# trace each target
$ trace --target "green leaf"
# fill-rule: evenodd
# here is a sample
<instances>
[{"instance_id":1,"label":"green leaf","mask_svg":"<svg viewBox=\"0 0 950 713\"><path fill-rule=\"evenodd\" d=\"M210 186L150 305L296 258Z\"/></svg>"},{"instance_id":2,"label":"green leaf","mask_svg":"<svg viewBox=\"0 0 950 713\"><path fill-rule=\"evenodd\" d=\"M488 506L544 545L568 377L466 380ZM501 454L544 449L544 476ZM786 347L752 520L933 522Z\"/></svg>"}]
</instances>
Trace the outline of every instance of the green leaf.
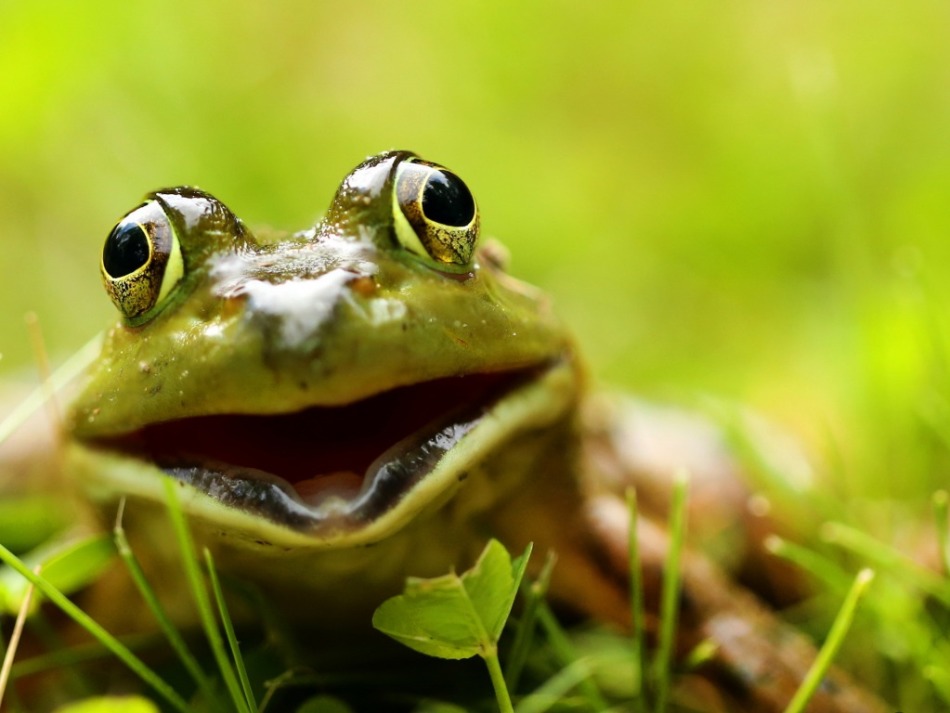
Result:
<instances>
[{"instance_id":1,"label":"green leaf","mask_svg":"<svg viewBox=\"0 0 950 713\"><path fill-rule=\"evenodd\" d=\"M144 698L133 696L126 697L112 696L110 697L100 697L92 698L58 708L56 713L159 713L159 708L152 702Z\"/></svg>"},{"instance_id":2,"label":"green leaf","mask_svg":"<svg viewBox=\"0 0 950 713\"><path fill-rule=\"evenodd\" d=\"M373 625L377 629L416 651L439 658L460 659L493 654L499 637L509 614L526 567L531 547L520 557L513 561L503 546L496 540L491 540L473 567L460 576L454 572L440 577L429 579L408 578L404 593L386 601L374 612Z\"/></svg>"},{"instance_id":3,"label":"green leaf","mask_svg":"<svg viewBox=\"0 0 950 713\"><path fill-rule=\"evenodd\" d=\"M473 569L462 575L462 580L475 610L493 644L497 643L509 615L524 573L531 550L530 545L522 556L513 561L504 546L493 538L488 544Z\"/></svg>"},{"instance_id":4,"label":"green leaf","mask_svg":"<svg viewBox=\"0 0 950 713\"><path fill-rule=\"evenodd\" d=\"M69 594L86 586L97 579L109 564L116 553L114 546L108 535L100 534L77 540L71 535L67 540L50 543L23 556L23 563L33 571L39 566L42 576L60 591ZM0 572L0 602L7 613L15 614L21 606L29 584L20 574L9 568L3 568ZM35 596L31 605L36 608L40 596Z\"/></svg>"}]
</instances>

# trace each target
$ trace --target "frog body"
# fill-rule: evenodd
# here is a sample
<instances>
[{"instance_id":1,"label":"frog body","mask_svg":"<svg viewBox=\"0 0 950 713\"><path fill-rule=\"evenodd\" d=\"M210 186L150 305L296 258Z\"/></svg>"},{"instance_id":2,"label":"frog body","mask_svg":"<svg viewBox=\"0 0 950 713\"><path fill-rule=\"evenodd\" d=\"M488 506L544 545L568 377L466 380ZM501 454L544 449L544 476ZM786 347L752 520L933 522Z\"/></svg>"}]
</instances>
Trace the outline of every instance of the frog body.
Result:
<instances>
[{"instance_id":1,"label":"frog body","mask_svg":"<svg viewBox=\"0 0 950 713\"><path fill-rule=\"evenodd\" d=\"M157 191L119 222L105 242L102 270L107 290L124 317L105 337L102 355L70 410L66 464L107 517L127 499L126 525L154 542L153 527L165 518L162 476L172 476L197 539L215 550L219 566L254 581L292 617L318 628L367 626L372 608L400 589L407 575L434 576L471 561L489 536L497 536L514 551L529 543L560 553L551 595L580 611L620 625L629 625L626 561L621 554L625 523L612 521L625 488L636 483L636 464L603 439L603 409L590 410L573 340L541 292L507 275L498 247L478 244L479 218L474 199L458 175L406 152L392 151L369 158L348 174L320 224L300 233L256 235L216 198L192 188ZM731 667L749 641L714 632L711 622L730 607L732 587L697 554L686 584L694 588L695 636L715 638ZM781 688L808 666L807 654L797 653L785 676L752 684L746 710L780 710ZM874 704L830 696L821 710L879 710ZM658 573L665 553L663 538L645 533L659 543L645 565ZM757 603L748 605L772 627L780 627ZM174 567L174 552L156 555Z\"/></svg>"}]
</instances>

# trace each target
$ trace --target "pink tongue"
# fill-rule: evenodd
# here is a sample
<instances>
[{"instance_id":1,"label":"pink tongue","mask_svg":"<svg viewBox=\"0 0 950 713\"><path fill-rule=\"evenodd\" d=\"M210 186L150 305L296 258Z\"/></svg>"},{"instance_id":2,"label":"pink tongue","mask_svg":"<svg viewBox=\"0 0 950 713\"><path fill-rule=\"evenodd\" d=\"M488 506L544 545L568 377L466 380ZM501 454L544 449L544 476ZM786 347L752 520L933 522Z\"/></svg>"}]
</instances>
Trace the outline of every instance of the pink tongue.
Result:
<instances>
[{"instance_id":1,"label":"pink tongue","mask_svg":"<svg viewBox=\"0 0 950 713\"><path fill-rule=\"evenodd\" d=\"M308 479L295 482L293 486L304 502L311 506L315 506L328 497L333 496L349 499L355 496L362 486L363 478L352 471L340 471L326 474L320 474Z\"/></svg>"}]
</instances>

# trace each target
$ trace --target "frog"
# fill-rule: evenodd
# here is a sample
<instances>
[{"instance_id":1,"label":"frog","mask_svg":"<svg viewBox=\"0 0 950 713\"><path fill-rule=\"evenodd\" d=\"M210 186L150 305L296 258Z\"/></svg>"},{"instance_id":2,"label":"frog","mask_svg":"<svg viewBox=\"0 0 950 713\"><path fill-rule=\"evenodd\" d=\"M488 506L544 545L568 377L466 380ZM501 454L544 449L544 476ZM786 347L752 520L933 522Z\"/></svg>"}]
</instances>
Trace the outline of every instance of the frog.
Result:
<instances>
[{"instance_id":1,"label":"frog","mask_svg":"<svg viewBox=\"0 0 950 713\"><path fill-rule=\"evenodd\" d=\"M577 344L544 292L510 275L505 248L481 237L480 214L471 188L453 171L401 149L366 158L345 177L320 222L301 232L252 230L217 198L197 188L177 187L151 192L108 233L99 262L103 285L121 315L68 411L64 466L107 522L122 505L126 524L152 552L158 571L174 572L177 561L160 529L167 520L163 482L171 477L197 543L213 551L220 569L256 584L276 608L304 627L339 633L368 628L374 607L401 589L407 576L433 577L474 559L491 536L518 552L528 545L558 553L549 596L570 610L619 627L630 627L627 489L643 483L642 468L628 446L635 402L593 395ZM681 650L708 639L715 643L705 674L736 710L782 711L816 655L812 645L696 547L683 556ZM668 480L672 462L685 462L696 481L728 461L703 427L676 428L672 457L646 468ZM655 613L659 579L669 546L662 513L645 511L637 521L648 601ZM812 701L814 711L880 711L880 701L837 671ZM642 423L634 429L650 443L667 437ZM711 477L712 502L727 489Z\"/></svg>"}]
</instances>

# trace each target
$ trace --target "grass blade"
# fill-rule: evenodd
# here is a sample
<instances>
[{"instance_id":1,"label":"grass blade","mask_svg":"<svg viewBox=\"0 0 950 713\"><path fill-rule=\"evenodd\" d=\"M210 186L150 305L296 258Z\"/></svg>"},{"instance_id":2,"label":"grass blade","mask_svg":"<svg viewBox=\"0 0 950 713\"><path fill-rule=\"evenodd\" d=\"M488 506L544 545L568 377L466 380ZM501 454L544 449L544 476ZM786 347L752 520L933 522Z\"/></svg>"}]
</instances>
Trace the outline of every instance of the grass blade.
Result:
<instances>
[{"instance_id":1,"label":"grass blade","mask_svg":"<svg viewBox=\"0 0 950 713\"><path fill-rule=\"evenodd\" d=\"M796 565L818 579L835 592L847 592L851 584L851 580L844 569L834 562L815 551L784 539L776 535L769 535L765 541L765 547L772 554L782 558Z\"/></svg>"},{"instance_id":2,"label":"grass blade","mask_svg":"<svg viewBox=\"0 0 950 713\"><path fill-rule=\"evenodd\" d=\"M589 680L593 672L593 667L589 658L581 658L573 662L559 671L520 702L517 708L517 713L544 713L561 701L571 690L582 685L585 680Z\"/></svg>"},{"instance_id":3,"label":"grass blade","mask_svg":"<svg viewBox=\"0 0 950 713\"><path fill-rule=\"evenodd\" d=\"M821 535L826 541L845 548L886 570L898 574L907 582L938 599L946 606L950 607L950 582L940 575L917 564L902 552L864 532L841 523L830 522L822 526Z\"/></svg>"},{"instance_id":4,"label":"grass blade","mask_svg":"<svg viewBox=\"0 0 950 713\"><path fill-rule=\"evenodd\" d=\"M30 584L21 604L15 623L13 631L9 640L0 672L0 708L2 708L2 703L17 650L25 621L30 610L30 606L35 585ZM34 572L39 575L39 567Z\"/></svg>"},{"instance_id":5,"label":"grass blade","mask_svg":"<svg viewBox=\"0 0 950 713\"><path fill-rule=\"evenodd\" d=\"M217 697L211 682L188 647L180 633L171 622L148 581L126 537L122 523L125 503L124 498L120 504L114 528L114 537L118 553L125 564L135 585L166 638L187 671L204 695L208 702L215 702Z\"/></svg>"},{"instance_id":6,"label":"grass blade","mask_svg":"<svg viewBox=\"0 0 950 713\"><path fill-rule=\"evenodd\" d=\"M648 679L645 632L644 596L638 538L638 510L636 490L630 487L627 491L627 503L629 515L628 553L630 573L630 599L633 645L639 690L635 703L636 713L647 713L646 684Z\"/></svg>"},{"instance_id":7,"label":"grass blade","mask_svg":"<svg viewBox=\"0 0 950 713\"><path fill-rule=\"evenodd\" d=\"M102 334L98 334L78 350L61 366L54 371L49 381L37 387L11 411L8 415L0 424L0 443L2 443L45 403L50 390L57 391L62 388L87 368L99 354Z\"/></svg>"},{"instance_id":8,"label":"grass blade","mask_svg":"<svg viewBox=\"0 0 950 713\"><path fill-rule=\"evenodd\" d=\"M189 713L190 707L171 687L125 646L41 576L35 574L7 549L0 544L0 560L17 571L32 583L51 602L88 632L115 655L131 670L175 709L184 713Z\"/></svg>"},{"instance_id":9,"label":"grass blade","mask_svg":"<svg viewBox=\"0 0 950 713\"><path fill-rule=\"evenodd\" d=\"M513 644L509 653L505 670L505 678L508 688L512 691L516 690L524 667L536 628L539 602L546 596L552 571L556 562L556 555L553 551L549 551L546 556L545 562L537 579L529 584L523 583L522 589L525 600L524 608L515 637Z\"/></svg>"},{"instance_id":10,"label":"grass blade","mask_svg":"<svg viewBox=\"0 0 950 713\"><path fill-rule=\"evenodd\" d=\"M187 578L198 608L201 621L223 680L236 710L240 713L251 713L237 680L234 670L229 662L207 592L194 551L194 545L176 492L177 482L170 478L164 478L166 501L176 537L182 556L182 560Z\"/></svg>"},{"instance_id":11,"label":"grass blade","mask_svg":"<svg viewBox=\"0 0 950 713\"><path fill-rule=\"evenodd\" d=\"M212 589L218 608L220 617L222 622L245 698L250 709L256 713L258 709L234 629L232 621L222 591L211 552L206 547L204 553Z\"/></svg>"},{"instance_id":12,"label":"grass blade","mask_svg":"<svg viewBox=\"0 0 950 713\"><path fill-rule=\"evenodd\" d=\"M654 667L655 713L665 713L668 702L674 641L677 624L681 573L680 562L685 539L686 517L686 499L688 483L688 475L681 471L676 477L671 508L670 543L666 559L664 563L659 638Z\"/></svg>"},{"instance_id":13,"label":"grass blade","mask_svg":"<svg viewBox=\"0 0 950 713\"><path fill-rule=\"evenodd\" d=\"M62 413L56 398L56 388L52 381L52 371L50 367L49 359L38 316L35 312L29 311L24 317L30 342L33 352L34 359L41 381L41 386L44 392L43 400L46 405L51 422L55 424L56 434L63 434L63 422Z\"/></svg>"},{"instance_id":14,"label":"grass blade","mask_svg":"<svg viewBox=\"0 0 950 713\"><path fill-rule=\"evenodd\" d=\"M545 633L555 655L562 666L567 667L574 663L579 658L573 646L560 626L546 602L540 601L538 605L538 620ZM608 709L608 704L594 681L588 676L578 682L578 687L594 710L601 711Z\"/></svg>"},{"instance_id":15,"label":"grass blade","mask_svg":"<svg viewBox=\"0 0 950 713\"><path fill-rule=\"evenodd\" d=\"M57 669L63 669L80 665L88 662L103 659L113 654L98 642L88 643L59 648L16 662L13 667L13 674L16 678L29 676ZM134 650L153 647L162 643L161 637L153 633L125 636L120 639L130 650ZM91 691L76 698L89 696L94 693Z\"/></svg>"},{"instance_id":16,"label":"grass blade","mask_svg":"<svg viewBox=\"0 0 950 713\"><path fill-rule=\"evenodd\" d=\"M875 576L873 570L863 569L858 574L837 615L826 640L801 684L783 713L803 713L809 701L823 680L852 623L858 602Z\"/></svg>"}]
</instances>

